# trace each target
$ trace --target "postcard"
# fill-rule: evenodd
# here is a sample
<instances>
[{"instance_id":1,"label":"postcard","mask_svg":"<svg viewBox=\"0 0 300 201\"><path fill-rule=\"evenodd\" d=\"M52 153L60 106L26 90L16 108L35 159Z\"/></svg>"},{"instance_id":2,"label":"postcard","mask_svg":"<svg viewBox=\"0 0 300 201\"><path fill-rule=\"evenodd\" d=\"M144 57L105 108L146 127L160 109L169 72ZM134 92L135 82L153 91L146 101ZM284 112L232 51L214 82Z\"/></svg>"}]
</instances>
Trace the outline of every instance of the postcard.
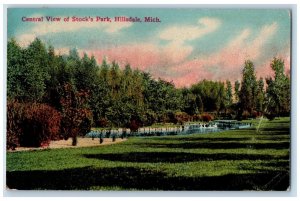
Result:
<instances>
[{"instance_id":1,"label":"postcard","mask_svg":"<svg viewBox=\"0 0 300 201\"><path fill-rule=\"evenodd\" d=\"M147 191L289 191L291 187L290 155L291 133L291 10L280 8L275 9L221 8L193 8L157 7L153 8L79 7L8 7L7 12L7 67L6 186L8 190Z\"/></svg>"}]
</instances>

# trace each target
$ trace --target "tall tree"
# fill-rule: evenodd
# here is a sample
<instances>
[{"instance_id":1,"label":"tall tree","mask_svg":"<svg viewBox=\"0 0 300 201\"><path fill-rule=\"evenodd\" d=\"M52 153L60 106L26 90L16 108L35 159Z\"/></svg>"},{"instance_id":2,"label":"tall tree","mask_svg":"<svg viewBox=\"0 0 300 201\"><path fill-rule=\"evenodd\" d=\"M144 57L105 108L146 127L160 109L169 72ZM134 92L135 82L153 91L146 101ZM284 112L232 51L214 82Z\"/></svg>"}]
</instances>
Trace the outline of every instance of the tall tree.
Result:
<instances>
[{"instance_id":1,"label":"tall tree","mask_svg":"<svg viewBox=\"0 0 300 201\"><path fill-rule=\"evenodd\" d=\"M24 78L24 73L25 69L22 67L25 65L25 61L23 57L23 51L19 45L17 43L15 39L11 39L8 41L7 48L7 97L11 99L13 99L17 98L21 96L25 96L25 92L23 86L22 81Z\"/></svg>"},{"instance_id":2,"label":"tall tree","mask_svg":"<svg viewBox=\"0 0 300 201\"><path fill-rule=\"evenodd\" d=\"M237 79L235 82L234 88L234 92L235 102L239 102L239 95L240 87L240 83Z\"/></svg>"},{"instance_id":3,"label":"tall tree","mask_svg":"<svg viewBox=\"0 0 300 201\"><path fill-rule=\"evenodd\" d=\"M77 136L80 134L84 135L90 131L91 127L90 127L92 119L91 111L89 109L87 104L88 98L88 93L82 91L78 92L71 84L66 84L64 87L64 95L61 100L62 108L62 133L65 139L72 138L72 145L75 146L77 145Z\"/></svg>"},{"instance_id":4,"label":"tall tree","mask_svg":"<svg viewBox=\"0 0 300 201\"><path fill-rule=\"evenodd\" d=\"M233 102L232 98L233 98L232 90L232 86L230 81L228 79L226 82L226 86L225 99L224 104L225 102L225 109L226 113L225 111L226 114L228 109L229 109Z\"/></svg>"},{"instance_id":5,"label":"tall tree","mask_svg":"<svg viewBox=\"0 0 300 201\"><path fill-rule=\"evenodd\" d=\"M225 92L224 83L205 80L203 80L198 83L193 85L191 88L191 92L195 95L199 95L201 98L203 105L203 110L208 112L212 112L216 111L219 112L224 106Z\"/></svg>"},{"instance_id":6,"label":"tall tree","mask_svg":"<svg viewBox=\"0 0 300 201\"><path fill-rule=\"evenodd\" d=\"M274 58L271 64L271 69L275 72L275 76L273 80L271 77L266 79L267 87L267 93L268 103L267 107L269 108L269 111L273 111L278 115L291 112L290 111L290 80L288 76L284 74L284 62L282 59Z\"/></svg>"},{"instance_id":7,"label":"tall tree","mask_svg":"<svg viewBox=\"0 0 300 201\"><path fill-rule=\"evenodd\" d=\"M242 80L241 85L241 89L239 93L239 96L240 106L243 112L244 111L248 111L250 114L255 110L257 101L257 85L256 76L255 74L253 62L249 61L251 60L246 60L244 66Z\"/></svg>"},{"instance_id":8,"label":"tall tree","mask_svg":"<svg viewBox=\"0 0 300 201\"><path fill-rule=\"evenodd\" d=\"M258 86L257 100L257 104L256 109L258 112L262 113L264 109L265 94L264 87L264 82L263 78L260 78L257 84Z\"/></svg>"},{"instance_id":9,"label":"tall tree","mask_svg":"<svg viewBox=\"0 0 300 201\"><path fill-rule=\"evenodd\" d=\"M21 99L26 100L24 101L40 102L45 94L46 86L46 82L50 79L48 61L48 54L45 46L40 39L36 38L24 51L24 58L25 62L23 67L24 71L23 72L22 88L23 93Z\"/></svg>"}]
</instances>

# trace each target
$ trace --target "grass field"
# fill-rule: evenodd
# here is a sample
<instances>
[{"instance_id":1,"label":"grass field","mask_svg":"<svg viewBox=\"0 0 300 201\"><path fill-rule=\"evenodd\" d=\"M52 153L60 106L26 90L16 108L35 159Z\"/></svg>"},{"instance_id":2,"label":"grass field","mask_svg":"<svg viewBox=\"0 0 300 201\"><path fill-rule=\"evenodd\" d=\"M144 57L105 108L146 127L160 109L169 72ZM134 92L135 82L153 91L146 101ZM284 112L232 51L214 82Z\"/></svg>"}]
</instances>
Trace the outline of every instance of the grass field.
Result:
<instances>
[{"instance_id":1,"label":"grass field","mask_svg":"<svg viewBox=\"0 0 300 201\"><path fill-rule=\"evenodd\" d=\"M254 127L247 129L235 130L209 134L199 134L184 136L178 136L139 138L131 138L123 143L98 147L70 149L60 149L7 153L7 187L13 189L91 190L285 190L289 187L290 177L290 118L282 118L271 121L264 120L258 133L255 128L259 120L253 120Z\"/></svg>"}]
</instances>

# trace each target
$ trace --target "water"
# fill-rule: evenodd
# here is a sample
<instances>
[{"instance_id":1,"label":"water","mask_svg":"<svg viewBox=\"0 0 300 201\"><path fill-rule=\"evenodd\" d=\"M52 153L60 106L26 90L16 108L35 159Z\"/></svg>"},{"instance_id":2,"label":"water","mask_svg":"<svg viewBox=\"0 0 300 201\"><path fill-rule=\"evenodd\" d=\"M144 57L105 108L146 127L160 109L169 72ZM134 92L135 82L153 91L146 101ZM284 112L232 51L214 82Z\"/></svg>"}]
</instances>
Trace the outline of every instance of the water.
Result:
<instances>
[{"instance_id":1,"label":"water","mask_svg":"<svg viewBox=\"0 0 300 201\"><path fill-rule=\"evenodd\" d=\"M113 137L124 138L132 136L140 137L153 136L157 136L180 135L186 135L199 133L200 134L220 132L226 130L231 130L251 127L251 124L247 123L242 123L235 121L217 121L210 123L196 123L186 124L182 126L173 127L155 128L141 128L135 132L131 132L130 129L112 129L93 131L89 132L85 137L96 138L111 138Z\"/></svg>"}]
</instances>

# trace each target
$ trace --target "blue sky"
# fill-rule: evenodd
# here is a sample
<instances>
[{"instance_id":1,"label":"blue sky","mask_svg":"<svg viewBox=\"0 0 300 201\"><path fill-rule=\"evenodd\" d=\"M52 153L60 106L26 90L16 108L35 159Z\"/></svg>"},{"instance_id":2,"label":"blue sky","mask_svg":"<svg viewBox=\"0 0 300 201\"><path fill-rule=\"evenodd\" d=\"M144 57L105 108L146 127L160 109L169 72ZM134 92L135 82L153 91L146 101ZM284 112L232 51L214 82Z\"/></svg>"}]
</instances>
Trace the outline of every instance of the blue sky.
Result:
<instances>
[{"instance_id":1,"label":"blue sky","mask_svg":"<svg viewBox=\"0 0 300 201\"><path fill-rule=\"evenodd\" d=\"M151 9L105 8L82 9L78 8L59 8L45 9L38 8L28 9L8 8L8 38L14 37L24 48L37 36L48 45L54 46L58 54L67 53L70 48L77 48L80 53L86 52L90 55L94 55L100 63L104 56L110 61L115 60L122 65L129 63L134 67L152 73L154 77L160 77L173 82L178 86L188 86L202 79L210 79L223 81L227 79L232 81L240 78L244 60L249 59L254 62L258 76L266 77L271 74L269 64L273 57L280 57L285 61L287 72L290 67L290 10L282 9L182 9L167 8L161 9L155 8ZM41 17L43 16L64 17L71 16L83 17L87 16L94 17L98 16L114 18L116 16L139 17L143 20L147 16L157 17L162 21L158 23L124 23L113 22L109 23L85 22L81 23L33 22L23 22L21 17Z\"/></svg>"}]
</instances>

